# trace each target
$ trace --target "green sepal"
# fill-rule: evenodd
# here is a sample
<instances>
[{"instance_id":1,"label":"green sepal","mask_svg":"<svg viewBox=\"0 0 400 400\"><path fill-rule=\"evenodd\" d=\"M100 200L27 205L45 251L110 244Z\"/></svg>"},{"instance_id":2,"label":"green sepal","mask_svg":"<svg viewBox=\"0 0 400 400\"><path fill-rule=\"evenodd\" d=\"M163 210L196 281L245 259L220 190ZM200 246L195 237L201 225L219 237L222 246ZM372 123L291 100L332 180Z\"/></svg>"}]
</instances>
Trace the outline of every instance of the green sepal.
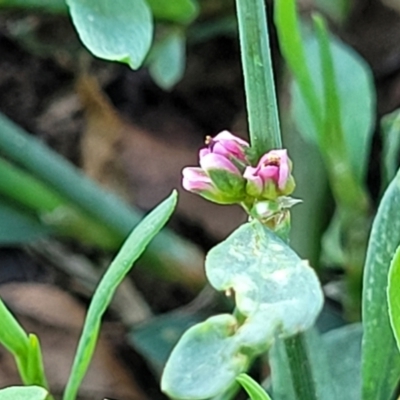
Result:
<instances>
[{"instance_id":1,"label":"green sepal","mask_svg":"<svg viewBox=\"0 0 400 400\"><path fill-rule=\"evenodd\" d=\"M236 202L240 202L244 200L246 196L245 185L245 179L241 175L230 172L225 170L219 169L213 169L206 171L208 175L217 189L221 192L223 197L229 198L236 199Z\"/></svg>"}]
</instances>

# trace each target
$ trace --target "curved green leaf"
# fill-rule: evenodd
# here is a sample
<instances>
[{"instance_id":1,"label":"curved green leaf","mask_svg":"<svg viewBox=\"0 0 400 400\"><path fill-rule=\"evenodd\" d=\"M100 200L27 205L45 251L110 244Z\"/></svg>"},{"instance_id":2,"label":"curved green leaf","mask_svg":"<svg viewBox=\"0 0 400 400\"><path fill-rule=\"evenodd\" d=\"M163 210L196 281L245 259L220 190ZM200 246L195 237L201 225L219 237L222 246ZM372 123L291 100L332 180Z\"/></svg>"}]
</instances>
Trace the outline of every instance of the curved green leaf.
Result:
<instances>
[{"instance_id":1,"label":"curved green leaf","mask_svg":"<svg viewBox=\"0 0 400 400\"><path fill-rule=\"evenodd\" d=\"M400 245L397 249L390 266L388 284L388 298L389 314L391 326L399 349L400 351Z\"/></svg>"},{"instance_id":2,"label":"curved green leaf","mask_svg":"<svg viewBox=\"0 0 400 400\"><path fill-rule=\"evenodd\" d=\"M246 374L240 374L236 379L237 383L238 381L246 391L252 400L271 400L270 396L267 393L256 381Z\"/></svg>"},{"instance_id":3,"label":"curved green leaf","mask_svg":"<svg viewBox=\"0 0 400 400\"><path fill-rule=\"evenodd\" d=\"M363 386L362 393L362 400L385 400L390 399L399 380L400 372L400 357L390 324L388 310L386 293L388 282L388 272L391 260L397 248L400 244L400 172L390 184L383 197L373 224L369 242L364 271L363 300L363 318L364 334L362 348L362 382Z\"/></svg>"},{"instance_id":4,"label":"curved green leaf","mask_svg":"<svg viewBox=\"0 0 400 400\"><path fill-rule=\"evenodd\" d=\"M97 341L100 329L102 317L111 301L118 286L132 267L132 265L141 255L150 242L166 223L170 217L177 203L177 193L175 190L169 197L160 204L149 214L144 219L132 232L127 239L101 280L94 294L88 310L85 322L74 360L70 376L63 397L64 400L74 400L91 360Z\"/></svg>"},{"instance_id":5,"label":"curved green leaf","mask_svg":"<svg viewBox=\"0 0 400 400\"><path fill-rule=\"evenodd\" d=\"M139 68L143 61L150 47L153 33L153 23L150 9L145 0L67 0L73 22L83 43L95 56L112 61L118 61L126 63L133 69Z\"/></svg>"},{"instance_id":6,"label":"curved green leaf","mask_svg":"<svg viewBox=\"0 0 400 400\"><path fill-rule=\"evenodd\" d=\"M11 387L4 389L0 390L0 400L45 400L48 394L46 390L40 387L34 386L30 386L26 387Z\"/></svg>"}]
</instances>

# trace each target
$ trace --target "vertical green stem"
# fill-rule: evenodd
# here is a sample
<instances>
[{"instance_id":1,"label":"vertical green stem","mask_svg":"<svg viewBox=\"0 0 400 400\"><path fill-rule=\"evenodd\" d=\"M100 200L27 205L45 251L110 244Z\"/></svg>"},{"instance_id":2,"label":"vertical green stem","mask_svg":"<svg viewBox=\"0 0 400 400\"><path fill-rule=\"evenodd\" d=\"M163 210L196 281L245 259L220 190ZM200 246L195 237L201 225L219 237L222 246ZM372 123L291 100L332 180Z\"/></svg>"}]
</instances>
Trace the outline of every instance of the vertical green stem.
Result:
<instances>
[{"instance_id":1,"label":"vertical green stem","mask_svg":"<svg viewBox=\"0 0 400 400\"><path fill-rule=\"evenodd\" d=\"M293 337L286 339L284 343L291 373L294 392L297 400L316 400L317 398L315 384L313 378L312 369L306 348L305 336L301 333Z\"/></svg>"},{"instance_id":2,"label":"vertical green stem","mask_svg":"<svg viewBox=\"0 0 400 400\"><path fill-rule=\"evenodd\" d=\"M271 148L281 148L281 138L275 89L269 43L269 39L266 16L265 4L264 0L236 0L242 60L244 76L249 126L249 133L252 146L259 157ZM313 400L317 398L310 364L307 353L303 333L285 341L286 351L289 361L293 384L296 395L296 400Z\"/></svg>"},{"instance_id":3,"label":"vertical green stem","mask_svg":"<svg viewBox=\"0 0 400 400\"><path fill-rule=\"evenodd\" d=\"M250 138L252 144L258 156L260 156L272 148L281 148L281 137L278 112L272 66L269 43L269 38L267 26L265 4L264 0L236 0L242 61L245 85Z\"/></svg>"}]
</instances>

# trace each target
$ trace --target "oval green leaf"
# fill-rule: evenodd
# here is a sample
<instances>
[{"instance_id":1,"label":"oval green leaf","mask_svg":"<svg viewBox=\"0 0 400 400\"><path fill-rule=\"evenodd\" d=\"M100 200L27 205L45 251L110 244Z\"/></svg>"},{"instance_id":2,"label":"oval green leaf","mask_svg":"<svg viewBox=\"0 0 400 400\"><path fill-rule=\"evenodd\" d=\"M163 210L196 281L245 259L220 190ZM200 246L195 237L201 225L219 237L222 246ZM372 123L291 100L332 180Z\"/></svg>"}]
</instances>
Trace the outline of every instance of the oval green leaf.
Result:
<instances>
[{"instance_id":1,"label":"oval green leaf","mask_svg":"<svg viewBox=\"0 0 400 400\"><path fill-rule=\"evenodd\" d=\"M385 400L390 399L399 381L400 371L400 357L392 330L390 325L386 294L388 282L388 274L390 263L397 248L400 244L400 172L390 184L383 197L373 224L368 247L364 271L363 296L362 300L364 333L362 347L362 400Z\"/></svg>"},{"instance_id":2,"label":"oval green leaf","mask_svg":"<svg viewBox=\"0 0 400 400\"><path fill-rule=\"evenodd\" d=\"M40 387L34 386L30 386L26 387L11 387L4 389L0 390L0 400L45 400L48 394L46 390Z\"/></svg>"},{"instance_id":3,"label":"oval green leaf","mask_svg":"<svg viewBox=\"0 0 400 400\"><path fill-rule=\"evenodd\" d=\"M112 61L118 61L126 63L133 69L139 68L148 52L151 44L153 32L153 25L151 12L145 0L67 0L73 22L84 45L97 57Z\"/></svg>"},{"instance_id":4,"label":"oval green leaf","mask_svg":"<svg viewBox=\"0 0 400 400\"><path fill-rule=\"evenodd\" d=\"M185 38L183 32L179 30L173 30L168 34L154 46L149 57L149 71L154 81L162 88L166 90L171 89L176 83L180 81L184 73L185 67Z\"/></svg>"},{"instance_id":5,"label":"oval green leaf","mask_svg":"<svg viewBox=\"0 0 400 400\"><path fill-rule=\"evenodd\" d=\"M174 399L190 400L207 399L215 396L227 390L235 380L236 376L245 370L249 362L248 356L240 352L242 345L235 334L238 324L236 318L228 313L210 318L186 331L171 354L163 373L161 384L162 390Z\"/></svg>"},{"instance_id":6,"label":"oval green leaf","mask_svg":"<svg viewBox=\"0 0 400 400\"><path fill-rule=\"evenodd\" d=\"M276 333L286 337L293 335L312 326L322 307L323 297L318 279L313 269L303 260L283 241L259 222L255 220L243 225L226 240L212 249L206 259L206 273L212 286L221 291L234 290L237 308L245 316L255 320L263 321L261 329L265 335L264 340L272 340Z\"/></svg>"}]
</instances>

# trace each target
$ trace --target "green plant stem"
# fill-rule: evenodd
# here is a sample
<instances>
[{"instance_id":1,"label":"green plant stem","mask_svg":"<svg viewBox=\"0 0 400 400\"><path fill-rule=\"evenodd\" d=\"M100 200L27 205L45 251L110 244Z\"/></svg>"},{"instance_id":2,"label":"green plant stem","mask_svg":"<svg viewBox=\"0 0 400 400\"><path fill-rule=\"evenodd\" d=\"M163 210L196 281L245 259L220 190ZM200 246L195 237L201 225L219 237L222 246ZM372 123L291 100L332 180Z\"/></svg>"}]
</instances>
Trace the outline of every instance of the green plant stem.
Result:
<instances>
[{"instance_id":1,"label":"green plant stem","mask_svg":"<svg viewBox=\"0 0 400 400\"><path fill-rule=\"evenodd\" d=\"M253 147L258 157L273 148L281 148L281 140L279 120L270 50L266 16L265 4L264 0L236 0L242 62L245 86L250 138Z\"/></svg>"},{"instance_id":2,"label":"green plant stem","mask_svg":"<svg viewBox=\"0 0 400 400\"><path fill-rule=\"evenodd\" d=\"M236 0L242 60L244 75L251 144L258 156L273 148L281 147L281 136L278 116L278 112L269 43L265 4L264 0ZM294 389L298 400L316 400L316 390L312 375L311 367L305 347L303 335L299 334L285 342L286 352L290 361L290 368L293 379ZM316 106L314 93L310 92L310 101Z\"/></svg>"},{"instance_id":3,"label":"green plant stem","mask_svg":"<svg viewBox=\"0 0 400 400\"><path fill-rule=\"evenodd\" d=\"M296 400L317 400L317 396L315 384L313 378L312 369L306 348L305 337L303 333L299 333L298 335L284 340L284 343L292 377L293 387L296 396Z\"/></svg>"},{"instance_id":4,"label":"green plant stem","mask_svg":"<svg viewBox=\"0 0 400 400\"><path fill-rule=\"evenodd\" d=\"M131 230L142 219L143 215L111 193L104 190L95 183L83 175L80 170L19 127L0 113L0 150L7 158L24 167L32 174L54 191L67 200L83 213L92 217L107 229L118 234L117 245L120 245ZM152 268L154 272L166 279L173 280L178 279L182 282L192 287L199 288L204 284L204 276L202 268L204 258L202 252L194 245L165 229L155 239L142 257L142 262Z\"/></svg>"}]
</instances>

